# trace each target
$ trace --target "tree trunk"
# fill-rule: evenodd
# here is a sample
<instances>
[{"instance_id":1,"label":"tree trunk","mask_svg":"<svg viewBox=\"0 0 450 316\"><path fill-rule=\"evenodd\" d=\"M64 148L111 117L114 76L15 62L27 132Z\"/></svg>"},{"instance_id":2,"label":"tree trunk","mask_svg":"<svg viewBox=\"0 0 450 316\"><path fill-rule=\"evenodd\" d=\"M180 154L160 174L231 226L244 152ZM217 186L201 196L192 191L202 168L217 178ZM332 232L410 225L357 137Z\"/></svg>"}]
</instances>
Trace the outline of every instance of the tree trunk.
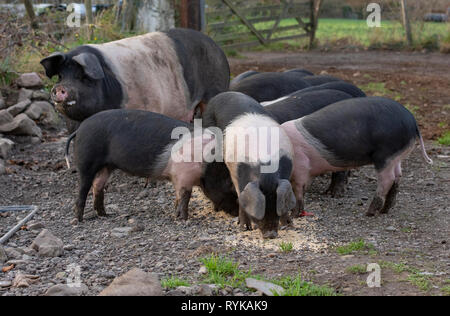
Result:
<instances>
[{"instance_id":1,"label":"tree trunk","mask_svg":"<svg viewBox=\"0 0 450 316\"><path fill-rule=\"evenodd\" d=\"M134 0L124 0L122 6L122 22L121 31L130 31L134 29L135 20L136 14L136 6L134 2Z\"/></svg>"},{"instance_id":2,"label":"tree trunk","mask_svg":"<svg viewBox=\"0 0 450 316\"><path fill-rule=\"evenodd\" d=\"M407 5L406 0L400 0L401 4L402 15L403 23L405 30L407 42L409 46L412 46L413 42L413 40L411 28L408 14L407 9Z\"/></svg>"},{"instance_id":3,"label":"tree trunk","mask_svg":"<svg viewBox=\"0 0 450 316\"><path fill-rule=\"evenodd\" d=\"M320 10L322 4L322 0L310 0L311 13L310 14L310 23L311 27L310 32L310 36L309 49L312 49L314 45L315 37L318 26L318 22Z\"/></svg>"},{"instance_id":4,"label":"tree trunk","mask_svg":"<svg viewBox=\"0 0 450 316\"><path fill-rule=\"evenodd\" d=\"M92 40L93 36L93 27L94 27L93 23L92 4L92 0L84 0L84 2L86 13L86 22L87 26L88 38L90 40Z\"/></svg>"},{"instance_id":5,"label":"tree trunk","mask_svg":"<svg viewBox=\"0 0 450 316\"><path fill-rule=\"evenodd\" d=\"M31 27L34 29L38 29L38 23L37 23L33 7L31 0L23 0L24 5L28 16L30 20Z\"/></svg>"}]
</instances>

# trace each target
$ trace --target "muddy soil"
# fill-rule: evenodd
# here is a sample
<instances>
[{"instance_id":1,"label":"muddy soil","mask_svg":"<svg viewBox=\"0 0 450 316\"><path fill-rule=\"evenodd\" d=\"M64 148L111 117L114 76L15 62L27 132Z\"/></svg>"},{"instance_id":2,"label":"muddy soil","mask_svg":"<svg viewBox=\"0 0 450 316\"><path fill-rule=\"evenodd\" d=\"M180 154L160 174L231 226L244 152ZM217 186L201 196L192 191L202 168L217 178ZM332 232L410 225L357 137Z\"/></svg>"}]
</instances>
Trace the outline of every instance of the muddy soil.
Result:
<instances>
[{"instance_id":1,"label":"muddy soil","mask_svg":"<svg viewBox=\"0 0 450 316\"><path fill-rule=\"evenodd\" d=\"M404 163L404 169L397 204L389 214L368 218L364 214L376 189L376 178L372 167L366 167L353 171L344 198L334 198L322 194L329 182L329 175L315 179L306 196L306 207L315 217L295 219L293 225L280 231L279 239L261 241L258 231L242 232L238 229L237 219L221 212L215 212L211 204L198 189L190 205L190 220L182 221L174 217L174 191L171 184L164 182L152 183L145 189L145 179L134 178L115 171L107 191L105 201L108 217L100 219L94 215L90 198L86 210L86 221L76 226L71 225L78 175L65 167L64 159L65 131L47 131L44 142L36 145L18 144L10 157L7 174L0 176L0 205L31 204L39 206L40 210L35 219L61 239L67 247L62 257L49 259L33 256L9 272L0 272L0 280L11 279L18 270L40 276L39 281L27 288L0 288L0 295L43 295L50 286L65 282L61 275L72 262L80 266L82 282L87 285L90 295L96 295L116 277L135 267L156 273L162 278L174 275L194 283L201 283L203 278L198 272L201 265L199 258L215 252L239 262L241 268L270 279L296 274L300 271L305 279L321 285L327 284L343 295L442 295L448 292L450 265L450 205L448 195L450 191L450 148L437 145L432 139L441 134L437 123L449 120L450 85L449 58L440 54L354 53L313 53L302 54L266 53L248 53L246 58L231 59L233 75L249 69L269 71L298 67L303 67L318 73L324 71L362 85L375 81L385 82L387 87L401 93L405 101L420 106L418 120L427 140L427 149L434 162L433 166L426 165L417 148ZM381 288L369 288L366 283L367 272L352 273L349 268L358 265L365 266L370 263L381 264ZM37 233L23 229L13 236L6 245L14 248L30 246ZM368 249L347 254L339 254L336 248L362 239L372 247ZM19 212L0 217L0 236L25 215ZM117 237L112 234L114 227L137 227L126 237ZM293 250L284 254L279 248L280 242L292 242ZM409 271L399 271L392 267L399 264L409 267Z\"/></svg>"}]
</instances>

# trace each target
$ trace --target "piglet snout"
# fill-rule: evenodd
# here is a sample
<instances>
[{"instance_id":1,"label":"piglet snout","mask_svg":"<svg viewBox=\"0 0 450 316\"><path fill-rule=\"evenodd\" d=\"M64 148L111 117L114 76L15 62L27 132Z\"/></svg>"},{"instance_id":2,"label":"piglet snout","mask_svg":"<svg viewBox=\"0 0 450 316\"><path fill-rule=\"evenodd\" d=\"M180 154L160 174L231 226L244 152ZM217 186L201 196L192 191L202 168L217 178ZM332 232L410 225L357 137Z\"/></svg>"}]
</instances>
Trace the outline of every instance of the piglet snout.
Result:
<instances>
[{"instance_id":1,"label":"piglet snout","mask_svg":"<svg viewBox=\"0 0 450 316\"><path fill-rule=\"evenodd\" d=\"M56 86L52 89L51 94L52 100L58 103L67 101L68 95L68 90L63 86L60 85Z\"/></svg>"}]
</instances>

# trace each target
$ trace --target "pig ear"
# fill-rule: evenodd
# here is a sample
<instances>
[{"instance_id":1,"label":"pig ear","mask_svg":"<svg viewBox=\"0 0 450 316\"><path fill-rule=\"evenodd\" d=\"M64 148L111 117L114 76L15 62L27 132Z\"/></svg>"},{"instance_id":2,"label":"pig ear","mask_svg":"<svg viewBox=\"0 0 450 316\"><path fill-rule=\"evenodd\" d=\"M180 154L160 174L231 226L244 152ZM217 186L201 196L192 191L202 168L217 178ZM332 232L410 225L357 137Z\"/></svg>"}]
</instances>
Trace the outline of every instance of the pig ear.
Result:
<instances>
[{"instance_id":1,"label":"pig ear","mask_svg":"<svg viewBox=\"0 0 450 316\"><path fill-rule=\"evenodd\" d=\"M282 217L281 216L286 214L295 207L296 203L296 198L291 185L289 181L284 179L279 181L279 184L277 190L277 212L278 216Z\"/></svg>"},{"instance_id":2,"label":"pig ear","mask_svg":"<svg viewBox=\"0 0 450 316\"><path fill-rule=\"evenodd\" d=\"M60 52L56 52L45 58L40 61L40 62L45 69L46 73L46 75L50 78L59 73L59 69L60 67L64 62L66 58L65 54L64 54Z\"/></svg>"},{"instance_id":3,"label":"pig ear","mask_svg":"<svg viewBox=\"0 0 450 316\"><path fill-rule=\"evenodd\" d=\"M262 192L259 190L259 182L255 181L247 184L243 191L241 193L239 197L239 202L240 206L244 209L247 214L254 218L258 220L263 220L265 213L265 198Z\"/></svg>"},{"instance_id":4,"label":"pig ear","mask_svg":"<svg viewBox=\"0 0 450 316\"><path fill-rule=\"evenodd\" d=\"M74 56L72 59L76 62L81 66L82 66L84 71L87 76L93 79L98 80L104 78L104 74L103 69L98 58L94 54L90 53L81 53L81 54Z\"/></svg>"}]
</instances>

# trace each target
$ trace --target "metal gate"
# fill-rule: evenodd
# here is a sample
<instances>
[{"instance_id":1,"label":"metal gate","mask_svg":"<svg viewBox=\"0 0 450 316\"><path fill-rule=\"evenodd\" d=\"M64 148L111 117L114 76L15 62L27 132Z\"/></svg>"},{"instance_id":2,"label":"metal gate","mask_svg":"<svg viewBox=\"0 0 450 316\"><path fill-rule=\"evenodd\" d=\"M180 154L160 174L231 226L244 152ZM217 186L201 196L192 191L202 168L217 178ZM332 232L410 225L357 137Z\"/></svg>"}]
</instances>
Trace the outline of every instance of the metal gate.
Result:
<instances>
[{"instance_id":1,"label":"metal gate","mask_svg":"<svg viewBox=\"0 0 450 316\"><path fill-rule=\"evenodd\" d=\"M265 45L274 42L293 39L309 37L311 46L314 39L318 13L320 8L321 0L205 0L205 14L206 26L204 31L220 45L224 48L234 48L258 45Z\"/></svg>"}]
</instances>

